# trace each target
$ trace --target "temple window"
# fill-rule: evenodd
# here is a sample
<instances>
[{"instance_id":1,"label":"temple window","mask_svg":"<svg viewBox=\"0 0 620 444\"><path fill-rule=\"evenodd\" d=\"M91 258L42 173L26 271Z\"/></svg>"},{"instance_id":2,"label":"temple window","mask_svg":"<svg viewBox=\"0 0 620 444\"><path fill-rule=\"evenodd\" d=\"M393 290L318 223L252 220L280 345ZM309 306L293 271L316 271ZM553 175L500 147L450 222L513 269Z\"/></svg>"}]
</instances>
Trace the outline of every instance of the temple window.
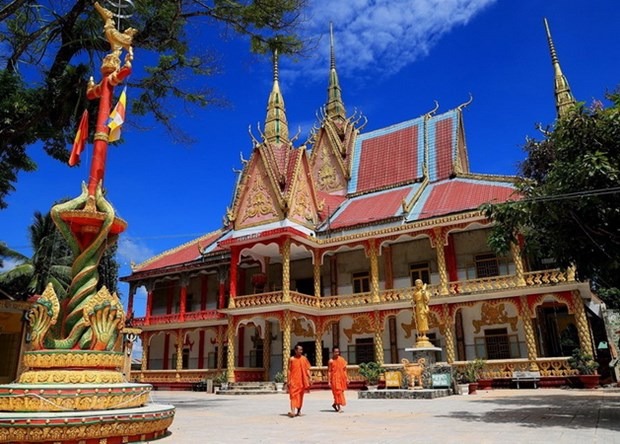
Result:
<instances>
[{"instance_id":1,"label":"temple window","mask_svg":"<svg viewBox=\"0 0 620 444\"><path fill-rule=\"evenodd\" d=\"M498 260L495 254L490 253L488 254L483 254L475 256L476 278L483 278L495 276L499 276L499 265Z\"/></svg>"},{"instance_id":2,"label":"temple window","mask_svg":"<svg viewBox=\"0 0 620 444\"><path fill-rule=\"evenodd\" d=\"M411 286L414 286L417 279L421 279L425 283L430 283L430 267L428 262L422 262L420 263L411 264L410 267Z\"/></svg>"},{"instance_id":3,"label":"temple window","mask_svg":"<svg viewBox=\"0 0 620 444\"><path fill-rule=\"evenodd\" d=\"M370 277L368 272L360 272L356 273L353 273L352 279L353 293L366 293L370 291Z\"/></svg>"},{"instance_id":4,"label":"temple window","mask_svg":"<svg viewBox=\"0 0 620 444\"><path fill-rule=\"evenodd\" d=\"M365 363L370 362L375 360L375 351L374 338L370 337L371 338L357 338L354 345L349 345L348 350L349 362L356 364Z\"/></svg>"},{"instance_id":5,"label":"temple window","mask_svg":"<svg viewBox=\"0 0 620 444\"><path fill-rule=\"evenodd\" d=\"M491 328L484 331L484 338L476 338L479 339L483 339L487 359L509 359L518 357L518 344L516 344L516 335L508 335L508 330L505 328ZM511 347L511 342L515 342L516 347ZM511 348L515 348L517 349L511 353Z\"/></svg>"}]
</instances>

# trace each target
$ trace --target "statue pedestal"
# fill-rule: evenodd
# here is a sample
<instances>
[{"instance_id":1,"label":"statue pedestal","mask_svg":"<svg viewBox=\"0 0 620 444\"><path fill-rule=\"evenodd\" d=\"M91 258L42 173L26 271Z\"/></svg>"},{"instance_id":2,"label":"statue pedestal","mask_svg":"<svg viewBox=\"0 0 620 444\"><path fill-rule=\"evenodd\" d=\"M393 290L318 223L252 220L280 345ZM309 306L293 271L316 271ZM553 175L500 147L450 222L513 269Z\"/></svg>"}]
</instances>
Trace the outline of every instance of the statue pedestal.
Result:
<instances>
[{"instance_id":1,"label":"statue pedestal","mask_svg":"<svg viewBox=\"0 0 620 444\"><path fill-rule=\"evenodd\" d=\"M439 361L441 357L441 353L442 349L438 347L430 346L432 347L420 347L406 348L405 351L413 353L413 361L416 362L421 358L424 358L426 367L429 367L435 364L438 360L437 358L439 353Z\"/></svg>"}]
</instances>

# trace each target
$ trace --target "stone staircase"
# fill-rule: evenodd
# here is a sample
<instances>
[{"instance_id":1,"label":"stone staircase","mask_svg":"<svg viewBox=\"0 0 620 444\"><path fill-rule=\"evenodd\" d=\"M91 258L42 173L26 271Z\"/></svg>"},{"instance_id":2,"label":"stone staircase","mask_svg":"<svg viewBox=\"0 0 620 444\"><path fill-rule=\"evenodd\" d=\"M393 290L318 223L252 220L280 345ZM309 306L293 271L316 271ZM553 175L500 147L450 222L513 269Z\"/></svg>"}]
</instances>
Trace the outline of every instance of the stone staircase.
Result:
<instances>
[{"instance_id":1,"label":"stone staircase","mask_svg":"<svg viewBox=\"0 0 620 444\"><path fill-rule=\"evenodd\" d=\"M271 382L236 382L234 383L229 383L227 390L218 389L215 394L226 395L255 395L268 394L285 393L283 392L277 392L275 383Z\"/></svg>"}]
</instances>

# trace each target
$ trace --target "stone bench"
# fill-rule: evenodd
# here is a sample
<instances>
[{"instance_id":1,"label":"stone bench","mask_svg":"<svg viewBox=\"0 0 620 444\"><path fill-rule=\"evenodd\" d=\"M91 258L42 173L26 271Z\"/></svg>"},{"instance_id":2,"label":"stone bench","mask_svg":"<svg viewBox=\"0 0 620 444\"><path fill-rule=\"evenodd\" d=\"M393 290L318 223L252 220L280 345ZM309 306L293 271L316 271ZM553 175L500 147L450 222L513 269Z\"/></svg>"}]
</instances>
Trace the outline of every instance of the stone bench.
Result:
<instances>
[{"instance_id":1,"label":"stone bench","mask_svg":"<svg viewBox=\"0 0 620 444\"><path fill-rule=\"evenodd\" d=\"M512 377L512 381L516 383L517 389L520 389L520 382L532 382L535 388L537 388L537 384L540 380L540 372L530 371L514 371Z\"/></svg>"}]
</instances>

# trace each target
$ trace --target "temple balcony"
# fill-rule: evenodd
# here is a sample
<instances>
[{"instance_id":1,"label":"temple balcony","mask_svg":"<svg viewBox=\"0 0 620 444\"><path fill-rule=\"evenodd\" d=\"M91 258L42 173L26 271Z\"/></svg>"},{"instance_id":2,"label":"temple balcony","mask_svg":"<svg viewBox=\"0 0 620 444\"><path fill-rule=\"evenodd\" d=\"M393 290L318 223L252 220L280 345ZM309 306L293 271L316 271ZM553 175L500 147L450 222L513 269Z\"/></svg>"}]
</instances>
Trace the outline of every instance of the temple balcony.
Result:
<instances>
[{"instance_id":1,"label":"temple balcony","mask_svg":"<svg viewBox=\"0 0 620 444\"><path fill-rule=\"evenodd\" d=\"M163 325L183 323L198 321L202 321L217 320L225 318L225 316L217 310L205 310L201 311L194 311L182 313L165 314L150 316L147 320L147 317L142 317L134 318L132 322L132 326L137 327L144 327L150 325Z\"/></svg>"},{"instance_id":2,"label":"temple balcony","mask_svg":"<svg viewBox=\"0 0 620 444\"><path fill-rule=\"evenodd\" d=\"M234 298L234 306L229 307L226 311L233 313L237 312L254 311L258 308L279 308L283 306L293 305L313 312L348 311L354 311L367 306L393 308L410 305L415 290L414 287L379 290L378 297L373 298L373 294L369 292L317 297L293 291L289 292L291 302L285 302L283 291L278 291L238 296ZM439 284L428 285L426 289L432 293L431 305L440 300L447 303L467 299L474 299L481 294L502 293L502 296L518 295L532 288L556 287L576 284L571 270L565 271L556 269L530 272L526 272L522 276L512 275L504 275L485 278L449 282L443 293Z\"/></svg>"}]
</instances>

